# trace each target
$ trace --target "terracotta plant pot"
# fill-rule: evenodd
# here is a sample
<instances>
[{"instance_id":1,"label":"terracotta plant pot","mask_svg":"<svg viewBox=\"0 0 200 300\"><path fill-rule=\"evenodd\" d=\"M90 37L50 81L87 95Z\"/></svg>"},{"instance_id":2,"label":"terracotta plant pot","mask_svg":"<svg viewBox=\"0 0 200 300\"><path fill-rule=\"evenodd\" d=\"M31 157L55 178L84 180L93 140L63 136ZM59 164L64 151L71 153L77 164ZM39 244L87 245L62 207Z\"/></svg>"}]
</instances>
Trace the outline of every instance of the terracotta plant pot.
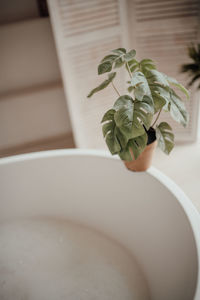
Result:
<instances>
[{"instance_id":1,"label":"terracotta plant pot","mask_svg":"<svg viewBox=\"0 0 200 300\"><path fill-rule=\"evenodd\" d=\"M139 172L146 171L151 165L152 160L155 149L157 145L157 140L155 140L155 141L148 145L147 145L145 149L137 159L136 161L132 153L133 160L131 161L124 161L125 165L129 170Z\"/></svg>"}]
</instances>

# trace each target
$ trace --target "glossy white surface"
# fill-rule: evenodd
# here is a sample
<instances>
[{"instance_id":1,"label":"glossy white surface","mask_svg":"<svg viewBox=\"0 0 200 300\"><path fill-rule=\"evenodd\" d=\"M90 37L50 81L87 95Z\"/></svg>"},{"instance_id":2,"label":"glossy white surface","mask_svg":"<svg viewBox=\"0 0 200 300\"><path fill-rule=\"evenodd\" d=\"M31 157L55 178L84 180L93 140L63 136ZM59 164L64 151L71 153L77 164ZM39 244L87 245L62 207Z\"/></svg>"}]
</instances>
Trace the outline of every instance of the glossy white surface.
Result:
<instances>
[{"instance_id":1,"label":"glossy white surface","mask_svg":"<svg viewBox=\"0 0 200 300\"><path fill-rule=\"evenodd\" d=\"M134 254L146 277L153 300L167 300L171 299L182 300L200 300L199 281L199 264L198 260L200 251L199 247L200 243L199 234L200 222L198 214L185 195L171 180L155 169L151 168L148 172L140 173L128 172L120 161L98 151L70 150L60 150L24 155L0 160L0 181L1 201L0 218L1 222L24 217L28 218L32 217L51 216L73 220L98 230L116 240Z\"/></svg>"}]
</instances>

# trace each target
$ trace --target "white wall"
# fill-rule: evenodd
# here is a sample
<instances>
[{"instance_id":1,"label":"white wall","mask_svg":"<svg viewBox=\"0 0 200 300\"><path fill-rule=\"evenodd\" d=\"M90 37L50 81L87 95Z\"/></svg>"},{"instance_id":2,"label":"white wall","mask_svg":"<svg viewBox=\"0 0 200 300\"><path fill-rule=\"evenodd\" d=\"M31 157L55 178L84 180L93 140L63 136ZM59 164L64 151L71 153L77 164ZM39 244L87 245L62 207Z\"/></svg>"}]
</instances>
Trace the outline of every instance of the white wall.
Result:
<instances>
[{"instance_id":1,"label":"white wall","mask_svg":"<svg viewBox=\"0 0 200 300\"><path fill-rule=\"evenodd\" d=\"M12 147L18 147L29 142L39 141L39 140L54 137L71 132L71 127L59 70L54 42L51 30L51 26L48 18L37 18L37 19L9 24L0 26L0 90L0 150Z\"/></svg>"}]
</instances>

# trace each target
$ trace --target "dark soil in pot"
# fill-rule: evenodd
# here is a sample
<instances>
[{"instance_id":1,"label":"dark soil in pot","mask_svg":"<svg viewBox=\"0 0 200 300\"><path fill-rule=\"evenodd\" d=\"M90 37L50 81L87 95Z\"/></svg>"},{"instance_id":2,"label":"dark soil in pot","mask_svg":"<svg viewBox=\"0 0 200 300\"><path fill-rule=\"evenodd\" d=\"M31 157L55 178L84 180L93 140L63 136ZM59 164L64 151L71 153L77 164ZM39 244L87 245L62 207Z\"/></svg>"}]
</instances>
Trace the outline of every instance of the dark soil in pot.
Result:
<instances>
[{"instance_id":1,"label":"dark soil in pot","mask_svg":"<svg viewBox=\"0 0 200 300\"><path fill-rule=\"evenodd\" d=\"M146 131L147 135L148 135L148 139L147 144L148 145L152 143L156 140L156 133L154 128L150 127L148 131Z\"/></svg>"}]
</instances>

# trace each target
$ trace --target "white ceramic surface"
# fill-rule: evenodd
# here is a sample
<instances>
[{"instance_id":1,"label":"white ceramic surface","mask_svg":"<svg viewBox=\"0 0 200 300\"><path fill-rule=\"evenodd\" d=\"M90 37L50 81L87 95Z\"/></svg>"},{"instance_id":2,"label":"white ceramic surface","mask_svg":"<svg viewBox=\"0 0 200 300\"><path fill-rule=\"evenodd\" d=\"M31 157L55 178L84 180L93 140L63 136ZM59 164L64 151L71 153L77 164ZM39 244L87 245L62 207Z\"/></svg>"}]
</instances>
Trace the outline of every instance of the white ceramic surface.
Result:
<instances>
[{"instance_id":1,"label":"white ceramic surface","mask_svg":"<svg viewBox=\"0 0 200 300\"><path fill-rule=\"evenodd\" d=\"M152 300L200 300L199 262L200 252L200 217L190 201L174 183L160 172L153 168L141 173L134 173L126 170L120 160L111 158L108 154L99 151L81 150L55 150L0 159L0 222L9 222L16 218L51 217L69 219L98 230L116 240L133 253L144 273L149 286Z\"/></svg>"}]
</instances>

